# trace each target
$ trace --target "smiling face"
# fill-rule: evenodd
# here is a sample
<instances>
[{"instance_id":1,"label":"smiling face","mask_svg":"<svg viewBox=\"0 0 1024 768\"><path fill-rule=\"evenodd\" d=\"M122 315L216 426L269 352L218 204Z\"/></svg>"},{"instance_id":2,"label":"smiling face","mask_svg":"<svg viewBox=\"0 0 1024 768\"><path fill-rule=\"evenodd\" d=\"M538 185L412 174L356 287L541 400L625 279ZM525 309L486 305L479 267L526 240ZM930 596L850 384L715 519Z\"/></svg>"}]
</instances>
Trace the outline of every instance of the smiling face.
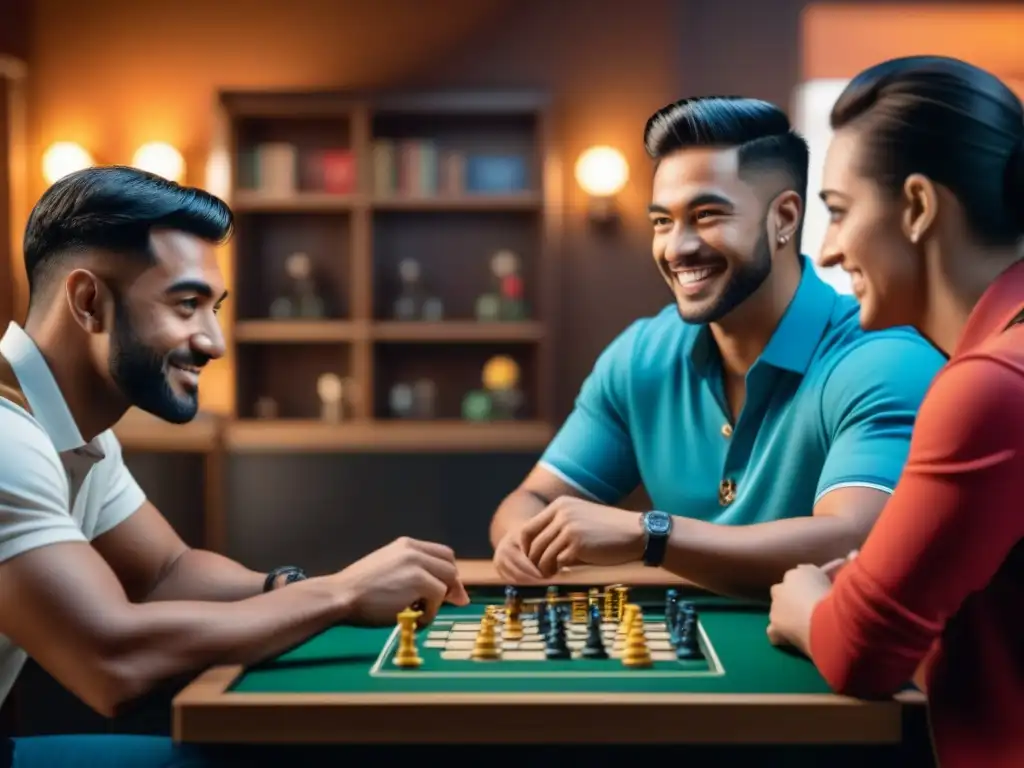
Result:
<instances>
[{"instance_id":1,"label":"smiling face","mask_svg":"<svg viewBox=\"0 0 1024 768\"><path fill-rule=\"evenodd\" d=\"M109 339L107 362L110 377L130 404L172 423L189 422L198 412L198 380L200 371L206 363L224 355L224 341L216 314L226 294L214 247L201 239L180 232L163 231L152 234L151 242L156 263L138 276L123 295L115 299L114 324Z\"/></svg>"},{"instance_id":2,"label":"smiling face","mask_svg":"<svg viewBox=\"0 0 1024 768\"><path fill-rule=\"evenodd\" d=\"M923 315L927 282L923 274L924 263L907 233L907 222L914 214L912 198L889 193L875 181L861 173L859 160L863 142L862 134L849 128L836 131L827 153L824 168L821 197L829 211L829 223L818 262L824 267L839 266L850 275L853 292L860 304L860 322L863 328L871 330L904 325L916 325Z\"/></svg>"},{"instance_id":3,"label":"smiling face","mask_svg":"<svg viewBox=\"0 0 1024 768\"><path fill-rule=\"evenodd\" d=\"M716 322L741 304L765 282L772 270L772 255L766 221L766 206L754 186L740 178L737 150L714 148L688 148L668 155L660 161L654 177L650 217L654 232L652 247L655 263L674 294L680 315L686 322L701 324Z\"/></svg>"}]
</instances>

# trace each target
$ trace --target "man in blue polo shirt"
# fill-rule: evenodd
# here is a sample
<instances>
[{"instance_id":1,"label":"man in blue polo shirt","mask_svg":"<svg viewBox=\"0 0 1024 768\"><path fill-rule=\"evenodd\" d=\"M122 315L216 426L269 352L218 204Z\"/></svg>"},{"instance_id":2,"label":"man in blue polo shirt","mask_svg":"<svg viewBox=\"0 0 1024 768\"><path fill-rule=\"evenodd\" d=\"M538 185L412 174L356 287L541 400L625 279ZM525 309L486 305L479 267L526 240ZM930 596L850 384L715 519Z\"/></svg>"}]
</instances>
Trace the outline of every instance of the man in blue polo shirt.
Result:
<instances>
[{"instance_id":1,"label":"man in blue polo shirt","mask_svg":"<svg viewBox=\"0 0 1024 768\"><path fill-rule=\"evenodd\" d=\"M654 260L676 300L656 316L636 321L603 352L581 390L575 408L532 472L498 509L490 526L497 570L513 583L537 583L566 565L610 565L639 561L661 566L717 593L763 598L786 570L800 563L825 563L860 546L901 475L918 406L944 359L928 342L906 329L867 333L859 327L857 301L838 294L819 278L799 249L808 164L807 145L776 106L752 99L702 97L665 106L648 121L644 142L656 165L650 209ZM641 514L615 507L642 485L655 509Z\"/></svg>"}]
</instances>

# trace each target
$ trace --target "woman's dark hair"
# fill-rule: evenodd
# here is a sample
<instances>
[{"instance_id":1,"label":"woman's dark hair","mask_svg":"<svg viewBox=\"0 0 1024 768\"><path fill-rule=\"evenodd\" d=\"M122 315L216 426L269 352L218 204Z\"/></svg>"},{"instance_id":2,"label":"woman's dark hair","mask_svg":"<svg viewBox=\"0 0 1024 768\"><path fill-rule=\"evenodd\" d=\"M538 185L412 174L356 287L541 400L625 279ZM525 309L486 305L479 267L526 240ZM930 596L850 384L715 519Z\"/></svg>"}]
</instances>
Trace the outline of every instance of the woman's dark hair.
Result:
<instances>
[{"instance_id":1,"label":"woman's dark hair","mask_svg":"<svg viewBox=\"0 0 1024 768\"><path fill-rule=\"evenodd\" d=\"M31 213L26 228L23 245L25 262L31 297L38 296L61 266L81 251L96 250L146 259L150 257L150 233L157 228L180 230L216 244L229 237L233 227L233 215L228 206L217 197L201 189L182 186L153 174L130 167L108 166L90 168L69 175L54 183L44 194Z\"/></svg>"},{"instance_id":2,"label":"woman's dark hair","mask_svg":"<svg viewBox=\"0 0 1024 768\"><path fill-rule=\"evenodd\" d=\"M954 193L963 207L969 225L979 240L991 245L1013 245L1024 233L1024 110L1019 99L1001 80L979 68L956 59L934 56L918 56L889 60L867 69L854 78L839 97L830 115L833 130L851 126L864 132L865 143L859 161L861 171L895 194L910 174L921 173Z\"/></svg>"}]
</instances>

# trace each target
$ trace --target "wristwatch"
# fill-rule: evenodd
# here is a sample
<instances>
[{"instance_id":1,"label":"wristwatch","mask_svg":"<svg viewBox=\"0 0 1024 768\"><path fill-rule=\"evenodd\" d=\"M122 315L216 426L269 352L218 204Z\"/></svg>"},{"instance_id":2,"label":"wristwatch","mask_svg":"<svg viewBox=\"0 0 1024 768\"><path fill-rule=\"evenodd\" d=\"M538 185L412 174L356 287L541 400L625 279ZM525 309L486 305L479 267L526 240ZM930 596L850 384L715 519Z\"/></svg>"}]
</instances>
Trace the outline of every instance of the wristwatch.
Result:
<instances>
[{"instance_id":1,"label":"wristwatch","mask_svg":"<svg viewBox=\"0 0 1024 768\"><path fill-rule=\"evenodd\" d=\"M643 561L645 565L653 567L659 566L664 562L667 546L667 541L672 529L673 523L672 516L664 512L653 510L642 513L641 522L645 535L645 547L643 555Z\"/></svg>"},{"instance_id":2,"label":"wristwatch","mask_svg":"<svg viewBox=\"0 0 1024 768\"><path fill-rule=\"evenodd\" d=\"M296 566L281 566L274 569L267 574L264 584L264 593L269 592L273 590L276 582L280 576L285 576L283 585L287 585L299 581L307 579L306 573L300 568Z\"/></svg>"}]
</instances>

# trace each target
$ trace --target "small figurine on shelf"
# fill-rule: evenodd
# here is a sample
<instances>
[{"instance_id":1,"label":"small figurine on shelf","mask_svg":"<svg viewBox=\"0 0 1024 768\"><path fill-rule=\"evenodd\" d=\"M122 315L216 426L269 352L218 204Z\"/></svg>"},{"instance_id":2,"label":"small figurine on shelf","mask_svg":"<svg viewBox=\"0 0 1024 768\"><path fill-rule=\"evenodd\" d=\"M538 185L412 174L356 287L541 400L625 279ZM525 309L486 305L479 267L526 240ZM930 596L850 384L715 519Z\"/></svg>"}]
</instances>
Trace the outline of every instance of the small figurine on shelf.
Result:
<instances>
[{"instance_id":1,"label":"small figurine on shelf","mask_svg":"<svg viewBox=\"0 0 1024 768\"><path fill-rule=\"evenodd\" d=\"M403 382L399 382L394 385L390 392L389 403L392 415L398 418L410 418L413 412L414 398L412 387L408 384Z\"/></svg>"},{"instance_id":2,"label":"small figurine on shelf","mask_svg":"<svg viewBox=\"0 0 1024 768\"><path fill-rule=\"evenodd\" d=\"M527 314L523 297L524 292L523 281L520 272L520 258L511 250L503 249L494 254L491 260L492 289L477 298L475 314L478 320L483 322L523 320Z\"/></svg>"},{"instance_id":3,"label":"small figurine on shelf","mask_svg":"<svg viewBox=\"0 0 1024 768\"><path fill-rule=\"evenodd\" d=\"M278 406L276 401L272 398L268 396L261 396L256 401L254 409L255 413L257 419L266 420L272 420L277 418L278 414Z\"/></svg>"},{"instance_id":4,"label":"small figurine on shelf","mask_svg":"<svg viewBox=\"0 0 1024 768\"><path fill-rule=\"evenodd\" d=\"M510 356L494 356L485 365L483 373L483 382L492 402L492 418L506 420L515 418L523 404L524 397L518 386L520 381L520 369L518 365Z\"/></svg>"},{"instance_id":5,"label":"small figurine on shelf","mask_svg":"<svg viewBox=\"0 0 1024 768\"><path fill-rule=\"evenodd\" d=\"M312 272L312 262L307 254L299 252L289 255L285 261L285 270L291 281L289 293L278 297L271 304L269 313L272 318L322 318L326 315L325 302L318 292Z\"/></svg>"},{"instance_id":6,"label":"small figurine on shelf","mask_svg":"<svg viewBox=\"0 0 1024 768\"><path fill-rule=\"evenodd\" d=\"M413 385L412 390L413 402L411 411L414 418L421 419L433 419L435 415L436 399L436 384L431 379L419 379Z\"/></svg>"},{"instance_id":7,"label":"small figurine on shelf","mask_svg":"<svg viewBox=\"0 0 1024 768\"><path fill-rule=\"evenodd\" d=\"M333 373L324 373L317 379L317 393L321 403L321 419L328 423L339 423L343 417L343 401L345 393L344 386L341 378Z\"/></svg>"},{"instance_id":8,"label":"small figurine on shelf","mask_svg":"<svg viewBox=\"0 0 1024 768\"><path fill-rule=\"evenodd\" d=\"M432 296L426 298L423 303L422 312L422 319L429 322L437 322L442 320L444 315L444 305L439 297Z\"/></svg>"},{"instance_id":9,"label":"small figurine on shelf","mask_svg":"<svg viewBox=\"0 0 1024 768\"><path fill-rule=\"evenodd\" d=\"M416 260L411 258L406 258L399 263L398 270L401 288L393 308L394 319L400 321L409 321L417 319L421 316L423 300L422 295L421 276L422 272L420 263Z\"/></svg>"},{"instance_id":10,"label":"small figurine on shelf","mask_svg":"<svg viewBox=\"0 0 1024 768\"><path fill-rule=\"evenodd\" d=\"M464 420L471 421L486 421L490 420L492 411L492 401L487 392L479 390L472 390L465 395L462 402L462 415Z\"/></svg>"}]
</instances>

